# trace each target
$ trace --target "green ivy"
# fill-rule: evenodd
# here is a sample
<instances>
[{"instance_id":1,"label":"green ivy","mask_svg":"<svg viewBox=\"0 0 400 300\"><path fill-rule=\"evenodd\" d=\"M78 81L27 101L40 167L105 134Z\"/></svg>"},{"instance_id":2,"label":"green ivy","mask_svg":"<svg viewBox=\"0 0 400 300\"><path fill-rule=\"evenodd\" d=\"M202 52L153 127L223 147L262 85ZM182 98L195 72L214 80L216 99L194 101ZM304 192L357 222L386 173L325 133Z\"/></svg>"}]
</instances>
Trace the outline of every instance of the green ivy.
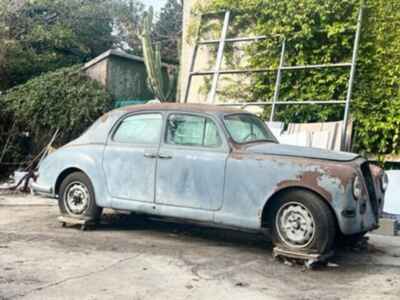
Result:
<instances>
[{"instance_id":1,"label":"green ivy","mask_svg":"<svg viewBox=\"0 0 400 300\"><path fill-rule=\"evenodd\" d=\"M230 31L231 36L252 34L274 36L245 49L250 59L251 68L278 67L281 41L280 36L285 36L287 46L285 61L286 65L350 62L351 58L358 11L361 5L360 0L296 0L272 0L268 1L256 0L213 0L207 5L200 5L197 9L201 11L210 11L231 10L234 15L234 23ZM364 4L364 15L351 110L351 116L355 122L354 151L378 154L399 153L400 107L400 0L366 0ZM326 69L322 70L283 71L280 100L344 100L346 96L349 71L342 69ZM318 106L302 105L278 106L276 118L286 122L304 122L340 120L343 116L343 107L332 105ZM251 84L251 99L264 100L271 99L274 91L275 73L258 74ZM228 89L239 88L226 85L223 92L227 94L231 93ZM269 115L269 107L264 114ZM230 63L235 60L227 59Z\"/></svg>"}]
</instances>

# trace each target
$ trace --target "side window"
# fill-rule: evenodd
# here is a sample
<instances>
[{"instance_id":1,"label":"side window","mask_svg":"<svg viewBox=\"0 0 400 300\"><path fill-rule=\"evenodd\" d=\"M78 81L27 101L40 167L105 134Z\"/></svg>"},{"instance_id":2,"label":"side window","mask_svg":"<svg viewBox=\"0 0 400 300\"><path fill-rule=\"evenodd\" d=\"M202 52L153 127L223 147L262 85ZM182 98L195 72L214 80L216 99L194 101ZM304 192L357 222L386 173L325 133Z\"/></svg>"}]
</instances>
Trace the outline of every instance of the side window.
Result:
<instances>
[{"instance_id":1,"label":"side window","mask_svg":"<svg viewBox=\"0 0 400 300\"><path fill-rule=\"evenodd\" d=\"M205 117L180 114L174 114L169 116L167 123L166 143L170 144L191 146L210 147L217 147L221 145L221 139L219 135L217 127L211 119Z\"/></svg>"},{"instance_id":2,"label":"side window","mask_svg":"<svg viewBox=\"0 0 400 300\"><path fill-rule=\"evenodd\" d=\"M221 140L218 131L217 127L213 121L209 119L206 118L204 131L204 135L203 139L204 139L203 145L207 147L217 147L221 145Z\"/></svg>"},{"instance_id":3,"label":"side window","mask_svg":"<svg viewBox=\"0 0 400 300\"><path fill-rule=\"evenodd\" d=\"M162 116L159 114L142 114L140 115L135 115L125 118L121 123L117 129L113 136L113 141L123 143L144 144L158 144L159 142L162 124Z\"/></svg>"},{"instance_id":4,"label":"side window","mask_svg":"<svg viewBox=\"0 0 400 300\"><path fill-rule=\"evenodd\" d=\"M261 139L265 138L265 130L263 131L260 129L259 124L255 123L253 119L245 120L239 118L235 119L234 117L231 117L225 121L227 127L230 132L235 136L236 140L243 142L245 141Z\"/></svg>"}]
</instances>

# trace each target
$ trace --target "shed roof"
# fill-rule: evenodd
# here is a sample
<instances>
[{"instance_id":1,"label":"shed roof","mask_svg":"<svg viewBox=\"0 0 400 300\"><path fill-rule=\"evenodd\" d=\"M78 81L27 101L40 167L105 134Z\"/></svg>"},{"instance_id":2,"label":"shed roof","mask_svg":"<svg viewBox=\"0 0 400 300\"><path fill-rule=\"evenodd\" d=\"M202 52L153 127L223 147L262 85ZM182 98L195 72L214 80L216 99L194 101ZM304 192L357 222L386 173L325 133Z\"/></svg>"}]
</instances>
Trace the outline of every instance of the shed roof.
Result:
<instances>
[{"instance_id":1,"label":"shed roof","mask_svg":"<svg viewBox=\"0 0 400 300\"><path fill-rule=\"evenodd\" d=\"M85 70L105 59L111 56L115 56L138 62L144 63L144 59L142 57L126 53L122 51L114 49L111 49L106 51L98 56L94 58L85 64L82 69ZM162 63L163 68L164 67L168 67L173 65Z\"/></svg>"}]
</instances>

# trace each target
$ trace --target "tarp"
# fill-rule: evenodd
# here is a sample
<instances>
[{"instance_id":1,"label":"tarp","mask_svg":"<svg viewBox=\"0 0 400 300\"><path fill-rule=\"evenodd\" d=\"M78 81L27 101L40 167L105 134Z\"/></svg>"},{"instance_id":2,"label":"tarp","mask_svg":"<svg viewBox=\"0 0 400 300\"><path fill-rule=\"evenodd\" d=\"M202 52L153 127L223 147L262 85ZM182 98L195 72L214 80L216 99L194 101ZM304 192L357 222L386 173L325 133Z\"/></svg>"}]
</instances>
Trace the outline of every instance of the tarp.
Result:
<instances>
[{"instance_id":1,"label":"tarp","mask_svg":"<svg viewBox=\"0 0 400 300\"><path fill-rule=\"evenodd\" d=\"M289 123L286 131L284 131L284 124L281 122L266 122L269 127L280 143L284 144L318 148L329 150L340 151L341 149L341 138L343 122L339 121L340 122L330 122L308 123ZM351 132L352 124L350 121L349 128L349 132Z\"/></svg>"},{"instance_id":2,"label":"tarp","mask_svg":"<svg viewBox=\"0 0 400 300\"><path fill-rule=\"evenodd\" d=\"M388 174L389 180L389 184L385 195L384 212L387 213L397 215L397 219L400 219L400 170L390 170L385 172Z\"/></svg>"}]
</instances>

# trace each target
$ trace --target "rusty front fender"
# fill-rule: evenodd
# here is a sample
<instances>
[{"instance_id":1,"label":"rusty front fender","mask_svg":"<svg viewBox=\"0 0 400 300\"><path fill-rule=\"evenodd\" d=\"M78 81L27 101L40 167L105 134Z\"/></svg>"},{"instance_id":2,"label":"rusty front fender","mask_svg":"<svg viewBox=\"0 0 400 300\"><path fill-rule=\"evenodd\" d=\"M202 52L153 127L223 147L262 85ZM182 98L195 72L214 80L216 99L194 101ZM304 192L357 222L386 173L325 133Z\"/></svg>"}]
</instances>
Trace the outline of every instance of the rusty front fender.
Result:
<instances>
[{"instance_id":1,"label":"rusty front fender","mask_svg":"<svg viewBox=\"0 0 400 300\"><path fill-rule=\"evenodd\" d=\"M270 227L271 223L271 217L270 213L272 210L275 202L278 198L282 197L285 193L296 190L296 191L301 190L317 195L320 199L326 203L335 217L336 224L338 224L338 217L336 211L331 204L331 197L327 196L327 192L323 189L307 184L295 181L291 182L288 181L281 184L278 188L267 195L260 217L261 227Z\"/></svg>"}]
</instances>

